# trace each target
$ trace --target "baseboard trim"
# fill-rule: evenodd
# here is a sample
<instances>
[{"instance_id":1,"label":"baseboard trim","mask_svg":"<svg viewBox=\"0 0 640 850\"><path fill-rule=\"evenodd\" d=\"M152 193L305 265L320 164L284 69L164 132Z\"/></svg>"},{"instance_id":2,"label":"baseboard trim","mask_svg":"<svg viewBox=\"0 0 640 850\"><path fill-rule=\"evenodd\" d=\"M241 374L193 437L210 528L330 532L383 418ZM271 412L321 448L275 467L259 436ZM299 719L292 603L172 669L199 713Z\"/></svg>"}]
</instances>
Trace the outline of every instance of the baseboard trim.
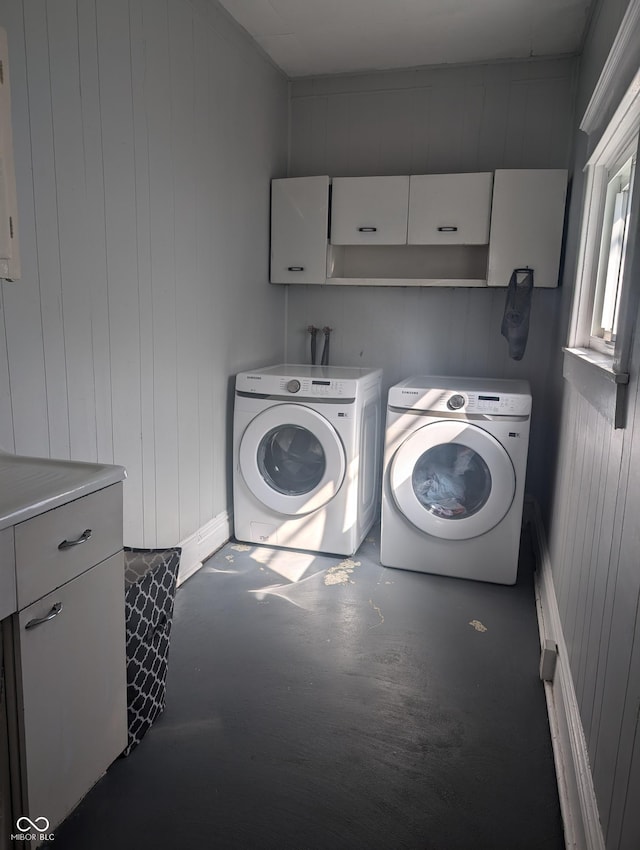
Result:
<instances>
[{"instance_id":1,"label":"baseboard trim","mask_svg":"<svg viewBox=\"0 0 640 850\"><path fill-rule=\"evenodd\" d=\"M204 560L228 541L231 535L231 519L228 512L224 511L209 521L194 533L179 543L182 549L181 562L178 577L178 586L188 579L201 568Z\"/></svg>"},{"instance_id":2,"label":"baseboard trim","mask_svg":"<svg viewBox=\"0 0 640 850\"><path fill-rule=\"evenodd\" d=\"M566 850L606 850L593 783L586 743L568 658L554 586L549 549L538 505L535 501L527 498L526 513L531 525L537 560L535 584L541 647L548 638L556 643L558 651L554 680L544 683L564 830Z\"/></svg>"}]
</instances>

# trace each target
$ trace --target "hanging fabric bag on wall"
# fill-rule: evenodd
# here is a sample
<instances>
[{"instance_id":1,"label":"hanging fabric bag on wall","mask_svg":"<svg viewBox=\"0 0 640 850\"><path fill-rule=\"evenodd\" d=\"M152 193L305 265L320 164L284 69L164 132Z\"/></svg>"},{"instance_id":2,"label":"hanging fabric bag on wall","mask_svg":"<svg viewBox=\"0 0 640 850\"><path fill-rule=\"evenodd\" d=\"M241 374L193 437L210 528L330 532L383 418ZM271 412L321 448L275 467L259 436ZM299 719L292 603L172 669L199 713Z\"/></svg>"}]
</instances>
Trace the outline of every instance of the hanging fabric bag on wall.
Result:
<instances>
[{"instance_id":1,"label":"hanging fabric bag on wall","mask_svg":"<svg viewBox=\"0 0 640 850\"><path fill-rule=\"evenodd\" d=\"M534 270L527 268L514 269L508 285L505 307L501 327L501 334L507 339L510 357L515 360L521 360L525 352L528 338L531 303L534 280Z\"/></svg>"}]
</instances>

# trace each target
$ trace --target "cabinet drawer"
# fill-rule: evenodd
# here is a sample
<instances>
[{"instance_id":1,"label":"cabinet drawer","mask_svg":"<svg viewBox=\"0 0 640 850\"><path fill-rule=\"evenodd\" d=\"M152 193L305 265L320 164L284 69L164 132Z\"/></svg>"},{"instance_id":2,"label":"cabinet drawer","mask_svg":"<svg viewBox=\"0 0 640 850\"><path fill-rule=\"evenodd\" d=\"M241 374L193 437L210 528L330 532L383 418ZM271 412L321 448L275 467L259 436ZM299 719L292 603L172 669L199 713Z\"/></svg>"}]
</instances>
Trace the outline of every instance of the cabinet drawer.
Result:
<instances>
[{"instance_id":1,"label":"cabinet drawer","mask_svg":"<svg viewBox=\"0 0 640 850\"><path fill-rule=\"evenodd\" d=\"M384 176L378 177L333 178L331 237L332 244L353 245L377 245L406 244L409 191L409 176Z\"/></svg>"},{"instance_id":2,"label":"cabinet drawer","mask_svg":"<svg viewBox=\"0 0 640 850\"><path fill-rule=\"evenodd\" d=\"M122 485L118 483L47 512L15 526L16 577L18 610L23 608L118 551L122 548Z\"/></svg>"}]
</instances>

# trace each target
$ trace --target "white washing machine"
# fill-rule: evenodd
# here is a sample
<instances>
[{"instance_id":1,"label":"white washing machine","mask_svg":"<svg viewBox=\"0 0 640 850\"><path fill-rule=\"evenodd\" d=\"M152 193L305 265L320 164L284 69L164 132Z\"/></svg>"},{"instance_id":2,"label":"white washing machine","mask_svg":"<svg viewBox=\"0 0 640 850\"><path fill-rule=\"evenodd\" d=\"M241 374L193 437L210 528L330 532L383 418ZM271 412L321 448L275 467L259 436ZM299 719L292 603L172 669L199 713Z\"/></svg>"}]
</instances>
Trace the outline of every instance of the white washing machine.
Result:
<instances>
[{"instance_id":1,"label":"white washing machine","mask_svg":"<svg viewBox=\"0 0 640 850\"><path fill-rule=\"evenodd\" d=\"M526 381L474 379L417 375L390 388L388 400L383 479L381 545L381 562L385 566L504 584L514 584L517 573L531 409L530 387Z\"/></svg>"},{"instance_id":2,"label":"white washing machine","mask_svg":"<svg viewBox=\"0 0 640 850\"><path fill-rule=\"evenodd\" d=\"M236 538L241 541L351 556L357 549L374 521L378 501L381 433L381 371L362 368L282 364L236 375L234 416L234 529Z\"/></svg>"}]
</instances>

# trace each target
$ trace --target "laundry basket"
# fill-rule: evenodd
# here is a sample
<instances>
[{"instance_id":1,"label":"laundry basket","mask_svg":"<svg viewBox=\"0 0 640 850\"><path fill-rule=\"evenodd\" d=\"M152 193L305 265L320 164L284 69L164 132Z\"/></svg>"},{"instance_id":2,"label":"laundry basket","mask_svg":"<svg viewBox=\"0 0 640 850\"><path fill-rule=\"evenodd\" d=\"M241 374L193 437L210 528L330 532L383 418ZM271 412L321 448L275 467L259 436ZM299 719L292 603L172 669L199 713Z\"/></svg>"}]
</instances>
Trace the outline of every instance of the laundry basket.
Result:
<instances>
[{"instance_id":1,"label":"laundry basket","mask_svg":"<svg viewBox=\"0 0 640 850\"><path fill-rule=\"evenodd\" d=\"M125 581L128 732L128 744L122 755L129 755L164 709L169 646L177 577L182 548L146 549L124 547Z\"/></svg>"}]
</instances>

